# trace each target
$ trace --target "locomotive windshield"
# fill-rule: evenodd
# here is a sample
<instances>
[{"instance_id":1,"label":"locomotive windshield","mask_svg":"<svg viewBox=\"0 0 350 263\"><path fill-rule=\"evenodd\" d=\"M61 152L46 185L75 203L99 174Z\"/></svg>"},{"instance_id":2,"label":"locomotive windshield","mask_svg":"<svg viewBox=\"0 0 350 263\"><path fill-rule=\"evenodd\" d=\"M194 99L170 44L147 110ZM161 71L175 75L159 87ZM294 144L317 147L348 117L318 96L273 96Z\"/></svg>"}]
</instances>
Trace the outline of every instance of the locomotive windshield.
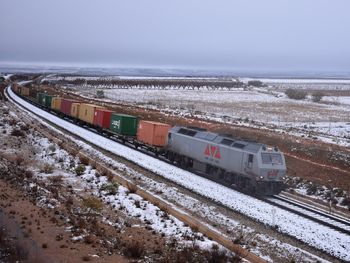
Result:
<instances>
[{"instance_id":1,"label":"locomotive windshield","mask_svg":"<svg viewBox=\"0 0 350 263\"><path fill-rule=\"evenodd\" d=\"M276 153L262 153L262 160L263 164L283 164L282 158L280 154Z\"/></svg>"}]
</instances>

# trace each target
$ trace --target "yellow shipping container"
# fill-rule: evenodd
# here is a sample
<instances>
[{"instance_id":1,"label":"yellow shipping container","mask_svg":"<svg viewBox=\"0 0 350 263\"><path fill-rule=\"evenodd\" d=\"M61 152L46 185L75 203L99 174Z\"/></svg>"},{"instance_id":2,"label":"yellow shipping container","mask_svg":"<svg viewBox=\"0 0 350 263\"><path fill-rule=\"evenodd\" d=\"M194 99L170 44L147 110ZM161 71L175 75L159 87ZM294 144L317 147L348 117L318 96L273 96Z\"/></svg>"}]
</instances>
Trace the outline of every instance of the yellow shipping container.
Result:
<instances>
[{"instance_id":1,"label":"yellow shipping container","mask_svg":"<svg viewBox=\"0 0 350 263\"><path fill-rule=\"evenodd\" d=\"M21 95L24 96L29 96L30 90L30 89L31 88L27 87L22 86L20 90Z\"/></svg>"},{"instance_id":2,"label":"yellow shipping container","mask_svg":"<svg viewBox=\"0 0 350 263\"><path fill-rule=\"evenodd\" d=\"M59 111L61 110L61 102L62 98L58 97L54 97L52 98L51 107L53 109Z\"/></svg>"},{"instance_id":3,"label":"yellow shipping container","mask_svg":"<svg viewBox=\"0 0 350 263\"><path fill-rule=\"evenodd\" d=\"M79 111L81 103L73 103L72 102L71 111L70 115L76 118L80 117L79 116Z\"/></svg>"},{"instance_id":4,"label":"yellow shipping container","mask_svg":"<svg viewBox=\"0 0 350 263\"><path fill-rule=\"evenodd\" d=\"M83 104L83 103L80 105L78 117L79 119L88 123L93 124L94 115L96 107L97 108L105 109L104 108L104 107L92 104Z\"/></svg>"}]
</instances>

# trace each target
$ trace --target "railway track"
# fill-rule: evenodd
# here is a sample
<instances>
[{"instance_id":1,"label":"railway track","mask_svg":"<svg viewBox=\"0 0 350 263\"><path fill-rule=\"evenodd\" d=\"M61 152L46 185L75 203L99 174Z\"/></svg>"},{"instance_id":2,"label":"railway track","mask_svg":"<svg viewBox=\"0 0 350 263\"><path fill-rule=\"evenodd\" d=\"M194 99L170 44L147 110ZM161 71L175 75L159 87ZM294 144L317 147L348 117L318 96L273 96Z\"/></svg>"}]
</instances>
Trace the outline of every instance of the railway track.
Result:
<instances>
[{"instance_id":1,"label":"railway track","mask_svg":"<svg viewBox=\"0 0 350 263\"><path fill-rule=\"evenodd\" d=\"M264 199L271 204L294 213L313 221L323 225L331 228L337 231L350 235L350 221L346 218L335 215L330 214L325 212L321 210L293 199L279 195L278 195Z\"/></svg>"}]
</instances>

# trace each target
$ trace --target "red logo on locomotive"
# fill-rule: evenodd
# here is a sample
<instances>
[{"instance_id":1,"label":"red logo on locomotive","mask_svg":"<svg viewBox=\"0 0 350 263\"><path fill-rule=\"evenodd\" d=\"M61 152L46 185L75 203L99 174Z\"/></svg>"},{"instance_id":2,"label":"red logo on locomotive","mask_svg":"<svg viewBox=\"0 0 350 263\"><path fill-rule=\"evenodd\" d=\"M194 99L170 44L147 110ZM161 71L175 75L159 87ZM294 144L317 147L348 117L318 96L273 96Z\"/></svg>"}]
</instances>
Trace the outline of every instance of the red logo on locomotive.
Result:
<instances>
[{"instance_id":1,"label":"red logo on locomotive","mask_svg":"<svg viewBox=\"0 0 350 263\"><path fill-rule=\"evenodd\" d=\"M220 148L217 146L211 145L207 145L206 150L205 148L204 154L209 157L212 157L217 159L221 159Z\"/></svg>"},{"instance_id":2,"label":"red logo on locomotive","mask_svg":"<svg viewBox=\"0 0 350 263\"><path fill-rule=\"evenodd\" d=\"M267 174L269 178L270 177L271 179L271 177L275 177L278 176L278 170L269 170Z\"/></svg>"}]
</instances>

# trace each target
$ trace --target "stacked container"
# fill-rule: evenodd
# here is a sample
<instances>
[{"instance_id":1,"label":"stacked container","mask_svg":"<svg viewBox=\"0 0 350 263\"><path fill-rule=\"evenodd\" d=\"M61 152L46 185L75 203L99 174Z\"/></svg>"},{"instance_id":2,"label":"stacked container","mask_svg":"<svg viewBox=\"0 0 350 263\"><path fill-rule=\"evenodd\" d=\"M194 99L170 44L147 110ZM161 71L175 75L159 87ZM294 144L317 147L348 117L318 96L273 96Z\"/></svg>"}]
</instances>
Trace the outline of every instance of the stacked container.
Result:
<instances>
[{"instance_id":1,"label":"stacked container","mask_svg":"<svg viewBox=\"0 0 350 263\"><path fill-rule=\"evenodd\" d=\"M29 96L30 92L30 88L28 87L21 87L20 92L21 95L24 96Z\"/></svg>"},{"instance_id":2,"label":"stacked container","mask_svg":"<svg viewBox=\"0 0 350 263\"><path fill-rule=\"evenodd\" d=\"M15 82L12 86L12 89L14 93L18 93L18 86Z\"/></svg>"},{"instance_id":3,"label":"stacked container","mask_svg":"<svg viewBox=\"0 0 350 263\"><path fill-rule=\"evenodd\" d=\"M67 115L71 115L72 108L72 104L75 103L79 103L79 101L70 99L66 99L62 98L61 101L61 106L60 111L63 113Z\"/></svg>"},{"instance_id":4,"label":"stacked container","mask_svg":"<svg viewBox=\"0 0 350 263\"><path fill-rule=\"evenodd\" d=\"M107 128L107 130L110 126L112 111L106 109L96 108L94 115L93 124L102 128Z\"/></svg>"},{"instance_id":5,"label":"stacked container","mask_svg":"<svg viewBox=\"0 0 350 263\"><path fill-rule=\"evenodd\" d=\"M53 98L52 99L51 108L55 110L60 111L61 107L61 103L62 99L59 97L55 97Z\"/></svg>"},{"instance_id":6,"label":"stacked container","mask_svg":"<svg viewBox=\"0 0 350 263\"><path fill-rule=\"evenodd\" d=\"M171 127L170 125L162 123L150 121L146 121L142 120L139 124L137 132L137 139L142 142L149 145L156 146L165 146L167 143L168 133Z\"/></svg>"},{"instance_id":7,"label":"stacked container","mask_svg":"<svg viewBox=\"0 0 350 263\"><path fill-rule=\"evenodd\" d=\"M37 93L37 102L42 105L44 105L44 99L46 94L41 92Z\"/></svg>"},{"instance_id":8,"label":"stacked container","mask_svg":"<svg viewBox=\"0 0 350 263\"><path fill-rule=\"evenodd\" d=\"M137 127L138 121L137 117L129 115L123 114L112 114L109 129L113 132L114 132L118 134L132 136L136 136L137 132Z\"/></svg>"},{"instance_id":9,"label":"stacked container","mask_svg":"<svg viewBox=\"0 0 350 263\"><path fill-rule=\"evenodd\" d=\"M78 118L81 120L91 124L93 124L95 110L98 109L104 109L103 107L92 104L88 104L82 103L81 104L79 108Z\"/></svg>"},{"instance_id":10,"label":"stacked container","mask_svg":"<svg viewBox=\"0 0 350 263\"><path fill-rule=\"evenodd\" d=\"M42 102L44 102L41 104L47 107L47 108L51 108L52 99L53 97L52 95L44 94Z\"/></svg>"},{"instance_id":11,"label":"stacked container","mask_svg":"<svg viewBox=\"0 0 350 263\"><path fill-rule=\"evenodd\" d=\"M74 117L77 118L79 118L79 112L81 103L72 103L71 106L71 112L69 114Z\"/></svg>"}]
</instances>

